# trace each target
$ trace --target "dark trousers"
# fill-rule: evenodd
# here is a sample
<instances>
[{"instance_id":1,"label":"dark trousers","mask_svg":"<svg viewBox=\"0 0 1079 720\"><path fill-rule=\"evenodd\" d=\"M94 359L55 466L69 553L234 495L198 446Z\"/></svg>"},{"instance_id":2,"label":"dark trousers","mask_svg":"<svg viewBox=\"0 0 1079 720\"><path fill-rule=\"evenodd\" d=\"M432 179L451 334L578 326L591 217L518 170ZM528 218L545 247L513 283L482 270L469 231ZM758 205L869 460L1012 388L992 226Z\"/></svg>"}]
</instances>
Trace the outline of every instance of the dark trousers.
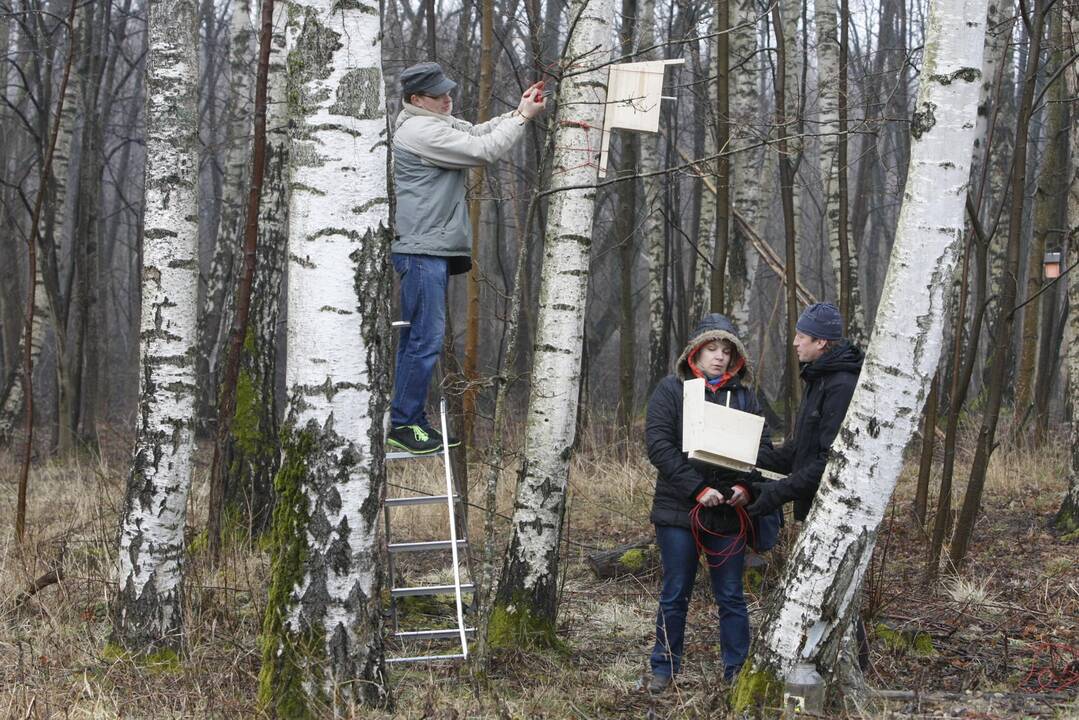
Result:
<instances>
[{"instance_id":1,"label":"dark trousers","mask_svg":"<svg viewBox=\"0 0 1079 720\"><path fill-rule=\"evenodd\" d=\"M397 353L390 423L392 428L407 425L419 425L425 428L430 427L425 411L429 383L442 350L446 324L446 292L449 274L447 257L393 253L391 257L394 268L400 277L401 319L410 322L410 327L401 330Z\"/></svg>"},{"instance_id":2,"label":"dark trousers","mask_svg":"<svg viewBox=\"0 0 1079 720\"><path fill-rule=\"evenodd\" d=\"M655 525L663 570L663 577L656 623L656 642L650 660L653 674L670 676L678 673L681 668L687 612L699 564L698 552L692 533L685 527ZM748 612L743 592L744 550L731 556L719 568L709 568L712 592L719 611L720 640L724 665L724 676L728 681L736 674L747 658L750 642ZM722 552L741 540L734 537L729 538L706 536L704 543L712 552Z\"/></svg>"}]
</instances>

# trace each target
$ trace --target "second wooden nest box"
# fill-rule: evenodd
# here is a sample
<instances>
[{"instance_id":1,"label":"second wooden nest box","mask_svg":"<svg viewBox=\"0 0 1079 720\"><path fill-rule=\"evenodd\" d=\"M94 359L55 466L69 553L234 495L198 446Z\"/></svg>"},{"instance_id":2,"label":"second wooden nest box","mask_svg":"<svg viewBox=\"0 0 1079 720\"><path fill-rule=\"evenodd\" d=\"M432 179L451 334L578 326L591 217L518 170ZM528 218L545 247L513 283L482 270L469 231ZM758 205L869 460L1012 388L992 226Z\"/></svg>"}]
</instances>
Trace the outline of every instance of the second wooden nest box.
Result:
<instances>
[{"instance_id":1,"label":"second wooden nest box","mask_svg":"<svg viewBox=\"0 0 1079 720\"><path fill-rule=\"evenodd\" d=\"M609 71L598 175L602 178L606 176L611 131L616 128L644 132L657 133L659 129L660 108L662 99L674 99L662 95L665 66L684 64L684 59L664 60L610 65Z\"/></svg>"}]
</instances>

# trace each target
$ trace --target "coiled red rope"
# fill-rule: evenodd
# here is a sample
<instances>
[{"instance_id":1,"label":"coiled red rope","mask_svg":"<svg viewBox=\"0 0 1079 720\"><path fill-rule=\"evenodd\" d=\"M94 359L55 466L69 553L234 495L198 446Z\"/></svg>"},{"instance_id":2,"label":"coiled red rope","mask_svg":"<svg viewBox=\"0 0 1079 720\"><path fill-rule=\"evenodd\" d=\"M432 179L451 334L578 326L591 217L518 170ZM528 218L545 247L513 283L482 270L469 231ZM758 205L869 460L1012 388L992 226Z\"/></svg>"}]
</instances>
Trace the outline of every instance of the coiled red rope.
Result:
<instances>
[{"instance_id":1,"label":"coiled red rope","mask_svg":"<svg viewBox=\"0 0 1079 720\"><path fill-rule=\"evenodd\" d=\"M1079 648L1059 643L1041 642L1036 644L1031 668L1020 687L1033 692L1060 692L1079 684Z\"/></svg>"},{"instance_id":2,"label":"coiled red rope","mask_svg":"<svg viewBox=\"0 0 1079 720\"><path fill-rule=\"evenodd\" d=\"M742 553L748 544L752 545L754 530L753 523L743 506L738 506L734 508L739 521L739 530L734 534L719 533L711 530L704 525L700 517L700 512L705 507L698 503L689 513L690 527L699 554L703 554L709 567L714 568L720 567L731 558L737 556ZM705 546L705 538L709 536L735 540L720 550L714 551Z\"/></svg>"}]
</instances>

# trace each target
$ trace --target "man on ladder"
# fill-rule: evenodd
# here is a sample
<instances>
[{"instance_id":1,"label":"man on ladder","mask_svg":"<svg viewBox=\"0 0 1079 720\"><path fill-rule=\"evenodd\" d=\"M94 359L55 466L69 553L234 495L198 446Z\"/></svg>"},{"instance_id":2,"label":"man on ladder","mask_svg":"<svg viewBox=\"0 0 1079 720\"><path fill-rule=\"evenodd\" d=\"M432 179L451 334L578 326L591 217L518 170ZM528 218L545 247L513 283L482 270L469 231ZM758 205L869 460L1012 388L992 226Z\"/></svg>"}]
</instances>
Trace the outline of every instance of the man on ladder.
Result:
<instances>
[{"instance_id":1,"label":"man on ladder","mask_svg":"<svg viewBox=\"0 0 1079 720\"><path fill-rule=\"evenodd\" d=\"M391 246L393 265L400 278L402 326L398 350L387 445L415 454L429 454L443 449L443 434L431 427L425 412L428 386L442 349L446 315L445 299L449 276L469 271L471 264L471 233L466 196L467 170L499 160L524 136L528 121L546 109L540 81L526 89L516 110L475 126L452 116L454 82L446 77L438 63L426 62L405 69L400 76L404 105L396 120L393 142L394 178L396 193L396 236ZM454 447L460 442L450 436L446 445Z\"/></svg>"}]
</instances>

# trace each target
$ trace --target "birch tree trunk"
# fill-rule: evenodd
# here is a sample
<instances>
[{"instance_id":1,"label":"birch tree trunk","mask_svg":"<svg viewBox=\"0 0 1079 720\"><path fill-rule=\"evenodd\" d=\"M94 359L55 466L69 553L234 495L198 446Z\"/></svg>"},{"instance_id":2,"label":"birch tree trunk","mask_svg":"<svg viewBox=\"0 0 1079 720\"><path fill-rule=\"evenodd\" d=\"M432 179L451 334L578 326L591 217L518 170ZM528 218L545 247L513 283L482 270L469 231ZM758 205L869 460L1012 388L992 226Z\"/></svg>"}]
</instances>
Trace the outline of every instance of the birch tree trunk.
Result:
<instances>
[{"instance_id":1,"label":"birch tree trunk","mask_svg":"<svg viewBox=\"0 0 1079 720\"><path fill-rule=\"evenodd\" d=\"M225 458L226 466L225 500L233 518L241 519L249 536L261 534L269 525L273 503L273 479L279 467L277 399L276 386L277 325L287 253L288 183L289 147L284 42L285 2L274 2L274 35L270 52L267 97L266 165L259 216L256 270L248 325L237 383L236 410Z\"/></svg>"},{"instance_id":2,"label":"birch tree trunk","mask_svg":"<svg viewBox=\"0 0 1079 720\"><path fill-rule=\"evenodd\" d=\"M30 337L20 334L17 357L21 358L25 351L25 342L29 341L32 366L37 367L50 327L56 331L57 369L63 365L64 329L59 312L59 285L54 237L56 225L63 220L67 183L68 167L75 112L73 99L66 97L58 121L60 125L45 197L45 213L41 223L44 229L37 241L37 261L34 268L34 306ZM76 42L77 31L63 32L47 27L43 17L42 22L32 22L33 31L25 34L18 44L18 50L30 56L23 87L13 99L13 104L22 114L36 113L36 134L31 135L30 143L35 143L33 162L43 163L47 150L45 146L51 133L49 113L41 112L39 108L54 106L51 70L57 58L63 58L65 47L47 37L51 32L59 32L58 37L67 42ZM8 375L0 406L0 441L9 442L13 430L22 417L25 398L21 372L22 362L18 361L14 370ZM49 18L58 23L59 18Z\"/></svg>"},{"instance_id":3,"label":"birch tree trunk","mask_svg":"<svg viewBox=\"0 0 1079 720\"><path fill-rule=\"evenodd\" d=\"M1079 405L1079 280L1072 274L1067 278L1069 311L1067 318L1066 352L1069 380L1068 385L1073 412L1070 426L1071 462L1068 478L1069 487L1053 522L1055 529L1062 533L1073 534L1079 531L1079 414L1075 410ZM1069 140L1071 149L1071 161L1066 181L1070 189L1067 195L1067 214L1066 227L1073 229L1079 228L1079 123L1073 115L1071 120ZM1064 36L1073 48L1079 40L1079 11L1074 6L1066 7ZM1073 65L1065 71L1067 97L1074 98L1079 96L1079 66ZM1077 242L1073 237L1067 259L1069 265L1075 262Z\"/></svg>"},{"instance_id":4,"label":"birch tree trunk","mask_svg":"<svg viewBox=\"0 0 1079 720\"><path fill-rule=\"evenodd\" d=\"M986 476L992 455L997 446L995 439L1004 397L1004 391L1013 357L1012 344L1020 267L1020 251L1022 242L1030 126L1046 12L1051 3L1040 0L1035 0L1035 16L1030 39L1030 60L1025 67L1019 111L1014 140L1015 153L1011 160L1010 196L1008 200L1011 221L1008 228L1002 272L997 279L999 284L998 315L992 329L993 342L988 351L988 363L983 378L987 386L981 422L962 507L956 519L955 530L949 552L953 568L962 565L973 536L976 520L981 508Z\"/></svg>"},{"instance_id":5,"label":"birch tree trunk","mask_svg":"<svg viewBox=\"0 0 1079 720\"><path fill-rule=\"evenodd\" d=\"M761 95L758 83L762 72L762 56L757 53L757 9L753 0L734 0L735 21L731 30L731 67L741 68L731 79L731 137L733 147L742 148L760 141L767 133L760 123ZM733 209L745 217L753 228L761 228L771 183L759 182L760 178L771 178L775 176L774 154L765 148L755 149L740 149L731 159L731 192ZM759 260L759 256L743 229L735 221L731 234L731 245L728 255L728 278L725 284L728 295L727 307L736 326L743 331L748 328L751 293Z\"/></svg>"},{"instance_id":6,"label":"birch tree trunk","mask_svg":"<svg viewBox=\"0 0 1079 720\"><path fill-rule=\"evenodd\" d=\"M634 395L636 371L636 334L634 304L635 289L633 282L637 243L637 215L638 181L635 177L639 170L640 136L636 133L623 132L621 139L621 171L630 178L622 181L617 190L621 209L614 224L615 236L619 251L620 305L619 342L619 390L618 423L625 428L630 428L635 415ZM623 57L633 56L638 32L638 0L621 0L620 50Z\"/></svg>"},{"instance_id":7,"label":"birch tree trunk","mask_svg":"<svg viewBox=\"0 0 1079 720\"><path fill-rule=\"evenodd\" d=\"M118 590L114 611L113 641L135 652L173 652L181 645L182 619L181 608L186 507L192 477L195 330L198 270L197 253L197 177L198 173L196 7L192 0L163 0L148 7L149 39L146 86L146 156L143 245L139 409L133 463L120 524Z\"/></svg>"},{"instance_id":8,"label":"birch tree trunk","mask_svg":"<svg viewBox=\"0 0 1079 720\"><path fill-rule=\"evenodd\" d=\"M350 716L356 704L381 705L390 701L383 658L379 548L376 531L385 475L382 419L386 409L389 373L389 312L387 152L379 6L311 0L288 6L288 106L295 126L289 222L287 383L290 403L283 436L284 458L275 482L277 493L271 540L273 567L263 633L263 656L259 692L259 704L278 717Z\"/></svg>"},{"instance_id":9,"label":"birch tree trunk","mask_svg":"<svg viewBox=\"0 0 1079 720\"><path fill-rule=\"evenodd\" d=\"M833 81L840 76L840 53L836 8L833 0L815 0L815 20L817 32L818 84L818 106L820 142L819 162L824 210L822 219L824 235L830 252L837 298L841 298L841 288L848 285L841 276L845 272L849 281L846 326L846 336L863 348L866 340L864 311L859 292L857 253L848 247L847 263L843 262L843 253L840 247L839 222L845 223L849 230L849 219L840 213L839 180L840 165L839 150L839 86Z\"/></svg>"},{"instance_id":10,"label":"birch tree trunk","mask_svg":"<svg viewBox=\"0 0 1079 720\"><path fill-rule=\"evenodd\" d=\"M805 143L803 138L805 100L804 91L804 62L805 44L801 41L800 24L805 22L803 10L803 0L778 0L781 17L780 25L773 24L773 33L782 31L785 48L784 59L782 63L784 71L784 105L782 113L783 122L775 129L778 137L786 136L787 151L785 155L795 177L800 170ZM801 206L801 183L792 177L791 189L796 236L800 237L803 228Z\"/></svg>"},{"instance_id":11,"label":"birch tree trunk","mask_svg":"<svg viewBox=\"0 0 1079 720\"><path fill-rule=\"evenodd\" d=\"M717 210L720 187L717 176L718 159L699 165L699 171L709 179L717 192L708 192L704 182L700 182L700 211L697 228L696 257L693 264L694 274L692 281L690 318L694 323L713 307L712 297L713 261L716 254ZM700 62L700 52L691 46L689 50L702 77L707 78L696 101L699 111L695 114L704 125L703 157L710 157L716 153L716 81L718 65L718 55L713 51L706 56L707 64ZM712 36L716 31L716 22L714 17L709 24L708 35ZM726 8L726 2L714 3Z\"/></svg>"},{"instance_id":12,"label":"birch tree trunk","mask_svg":"<svg viewBox=\"0 0 1079 720\"><path fill-rule=\"evenodd\" d=\"M945 303L964 226L963 218L974 134L973 118L977 103L985 14L985 0L941 0L930 5L922 73L923 81L911 125L912 145L910 171L876 327L858 385L809 516L777 587L781 588L761 624L762 635L734 690L735 708L778 699L784 677L799 663L813 663L824 678L834 683L838 674L837 660L851 618L857 609L857 591L871 556L878 529L902 465L903 450L918 421L941 351Z\"/></svg>"},{"instance_id":13,"label":"birch tree trunk","mask_svg":"<svg viewBox=\"0 0 1079 720\"><path fill-rule=\"evenodd\" d=\"M642 203L644 210L642 225L642 244L647 255L648 267L648 350L649 364L648 393L667 372L669 348L668 342L667 283L667 270L665 235L663 229L664 217L661 209L667 180L655 174L659 169L659 150L660 136L644 135L639 145L639 160L642 177ZM641 61L658 59L658 52L647 49L655 45L655 0L641 0L639 7L639 46L643 52L637 57Z\"/></svg>"},{"instance_id":14,"label":"birch tree trunk","mask_svg":"<svg viewBox=\"0 0 1079 720\"><path fill-rule=\"evenodd\" d=\"M244 208L249 170L249 139L252 132L254 72L256 65L257 34L252 22L250 0L236 0L233 4L230 21L229 82L226 115L225 148L220 213L202 309L198 324L199 415L206 423L214 414L218 389L218 359L222 357L233 315L233 292L242 262L236 262L244 225Z\"/></svg>"},{"instance_id":15,"label":"birch tree trunk","mask_svg":"<svg viewBox=\"0 0 1079 720\"><path fill-rule=\"evenodd\" d=\"M492 610L488 636L491 646L548 645L554 644L560 542L569 462L575 435L592 230L597 174L596 165L606 92L607 68L588 69L606 61L612 48L610 21L614 14L614 0L573 0L569 10L572 32L562 63L566 74L559 89L559 115L555 131L549 207L523 457L518 480L512 525L512 538Z\"/></svg>"},{"instance_id":16,"label":"birch tree trunk","mask_svg":"<svg viewBox=\"0 0 1079 720\"><path fill-rule=\"evenodd\" d=\"M22 371L20 363L14 362L12 372L8 374L7 389L0 406L0 442L6 443L10 441L13 432L21 417L25 396L21 377ZM30 337L32 363L36 365L45 341L50 322L50 317L41 260L35 264L33 280L36 286L34 295L35 299ZM23 333L20 337L15 358L21 358L24 351L24 343L28 341Z\"/></svg>"},{"instance_id":17,"label":"birch tree trunk","mask_svg":"<svg viewBox=\"0 0 1079 720\"><path fill-rule=\"evenodd\" d=\"M975 188L980 194L981 176L988 160L989 140L992 128L992 121L1000 103L999 91L1001 79L998 75L1005 57L1011 25L1007 23L1001 28L1003 8L999 3L988 3L984 55L975 140L975 153L972 165L972 176L976 178ZM1009 29L1006 34L1003 28Z\"/></svg>"},{"instance_id":18,"label":"birch tree trunk","mask_svg":"<svg viewBox=\"0 0 1079 720\"><path fill-rule=\"evenodd\" d=\"M1058 77L1046 90L1045 149L1033 202L1033 231L1028 247L1025 297L1031 298L1022 309L1022 329L1020 337L1020 355L1015 377L1016 385L1014 407L1016 421L1021 423L1032 410L1035 381L1038 374L1036 364L1042 303L1051 307L1054 303L1054 294L1040 294L1043 286L1043 259L1049 243L1056 244L1063 217L1062 194L1067 147L1061 140L1065 130L1066 102L1063 79ZM1061 13L1063 5L1051 9L1048 72L1052 73L1060 68L1063 60ZM1041 328L1041 332L1051 332L1051 325ZM1037 382L1044 382L1045 378L1037 378Z\"/></svg>"}]
</instances>

